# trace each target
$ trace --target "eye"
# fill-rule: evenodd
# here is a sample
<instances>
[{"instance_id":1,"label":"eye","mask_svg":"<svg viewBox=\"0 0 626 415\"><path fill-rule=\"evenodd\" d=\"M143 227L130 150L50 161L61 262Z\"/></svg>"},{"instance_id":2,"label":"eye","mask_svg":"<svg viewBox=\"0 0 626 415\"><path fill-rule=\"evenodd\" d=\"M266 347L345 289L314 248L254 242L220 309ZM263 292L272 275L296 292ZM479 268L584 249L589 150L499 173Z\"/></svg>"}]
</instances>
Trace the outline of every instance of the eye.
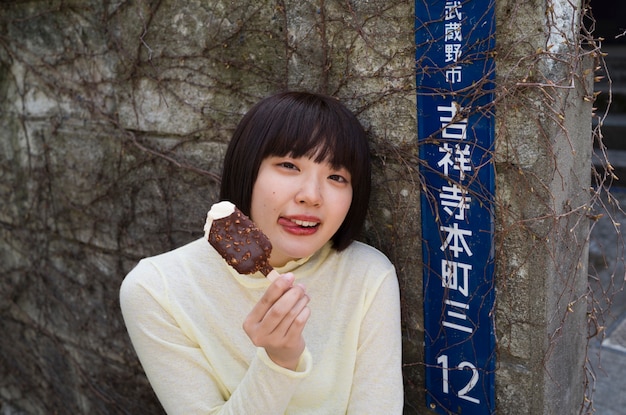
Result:
<instances>
[{"instance_id":1,"label":"eye","mask_svg":"<svg viewBox=\"0 0 626 415\"><path fill-rule=\"evenodd\" d=\"M330 175L329 178L331 180L336 181L340 183L349 183L348 178L347 180L344 176L337 174L332 174L334 175Z\"/></svg>"},{"instance_id":2,"label":"eye","mask_svg":"<svg viewBox=\"0 0 626 415\"><path fill-rule=\"evenodd\" d=\"M298 167L294 164L290 162L286 161L282 161L282 162L277 163L277 165L286 169L293 170L298 170Z\"/></svg>"}]
</instances>

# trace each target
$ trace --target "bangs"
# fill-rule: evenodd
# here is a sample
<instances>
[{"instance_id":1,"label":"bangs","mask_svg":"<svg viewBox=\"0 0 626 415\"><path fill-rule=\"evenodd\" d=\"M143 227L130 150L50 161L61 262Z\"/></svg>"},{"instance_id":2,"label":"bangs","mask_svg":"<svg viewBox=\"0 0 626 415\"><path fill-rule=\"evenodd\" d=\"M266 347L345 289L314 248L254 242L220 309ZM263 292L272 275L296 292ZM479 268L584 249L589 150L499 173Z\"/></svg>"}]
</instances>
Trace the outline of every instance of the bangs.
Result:
<instances>
[{"instance_id":1,"label":"bangs","mask_svg":"<svg viewBox=\"0 0 626 415\"><path fill-rule=\"evenodd\" d=\"M368 164L369 152L364 140L365 134L361 126L351 113L347 113L341 105L333 105L333 102L315 100L310 103L304 99L294 102L282 102L274 108L278 112L269 118L274 120L274 128L269 128L262 159L271 156L309 157L319 163L326 162L336 169L345 168L354 176L360 174L361 167Z\"/></svg>"}]
</instances>

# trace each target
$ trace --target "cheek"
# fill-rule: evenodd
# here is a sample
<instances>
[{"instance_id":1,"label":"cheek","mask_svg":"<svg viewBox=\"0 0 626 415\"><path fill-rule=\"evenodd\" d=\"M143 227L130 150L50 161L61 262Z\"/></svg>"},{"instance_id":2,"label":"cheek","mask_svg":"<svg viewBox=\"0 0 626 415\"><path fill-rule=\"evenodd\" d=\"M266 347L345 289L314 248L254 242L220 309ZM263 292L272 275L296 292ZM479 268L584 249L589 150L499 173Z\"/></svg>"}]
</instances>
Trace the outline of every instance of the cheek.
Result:
<instances>
[{"instance_id":1,"label":"cheek","mask_svg":"<svg viewBox=\"0 0 626 415\"><path fill-rule=\"evenodd\" d=\"M346 192L345 196L344 194L346 209L346 211L350 208L351 204L352 204L354 195L352 187L350 187Z\"/></svg>"},{"instance_id":2,"label":"cheek","mask_svg":"<svg viewBox=\"0 0 626 415\"><path fill-rule=\"evenodd\" d=\"M342 193L336 198L334 203L338 212L341 212L343 216L347 215L352 203L353 195L351 191L350 192Z\"/></svg>"}]
</instances>

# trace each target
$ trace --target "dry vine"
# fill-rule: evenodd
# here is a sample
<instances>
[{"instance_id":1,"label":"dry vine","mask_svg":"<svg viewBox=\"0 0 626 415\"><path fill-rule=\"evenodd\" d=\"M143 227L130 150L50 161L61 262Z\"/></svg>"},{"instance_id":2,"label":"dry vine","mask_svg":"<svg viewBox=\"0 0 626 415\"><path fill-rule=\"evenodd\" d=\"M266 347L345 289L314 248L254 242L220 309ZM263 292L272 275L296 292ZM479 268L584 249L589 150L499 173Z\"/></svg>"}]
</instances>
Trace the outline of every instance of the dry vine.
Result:
<instances>
[{"instance_id":1,"label":"dry vine","mask_svg":"<svg viewBox=\"0 0 626 415\"><path fill-rule=\"evenodd\" d=\"M10 99L0 104L0 123L4 135L0 143L0 305L2 337L0 343L0 410L31 414L66 413L123 414L161 413L129 343L119 311L117 292L121 279L140 258L167 250L200 236L205 208L216 200L221 158L233 126L250 104L270 92L288 88L309 88L340 97L358 114L371 135L375 166L375 194L364 238L387 252L398 268L402 290L405 345L407 414L423 410L422 288L420 278L419 191L424 189L415 138L413 2L405 0L359 2L345 0L297 1L228 1L186 2L171 0L55 0L47 1L4 1L0 7L0 93ZM613 221L620 259L624 251L616 215L623 213L609 189L616 178L602 142L602 124L609 110L597 113L593 134L598 158L587 193L563 207L552 193L556 182L565 187L570 175L557 164L549 125L559 130L561 150L579 151L569 139L567 94L584 91L584 99L593 102L597 97L587 77L608 76L599 42L594 37L592 16L588 5L582 10L583 30L564 53L533 48L536 39L520 38L498 49L498 60L510 69L498 73L496 112L515 119L518 109L538 108L533 146L545 151L540 156L556 178L552 183L540 172L527 168L524 151L508 145L513 133L500 124L496 162L508 178L518 179L517 200L531 194L527 205L513 206L508 198L498 199L498 251L506 251L509 235L522 234L538 242L526 252L520 252L517 264L499 263L503 275L521 274L539 250L548 252L554 264L564 255L584 258L591 230L602 214ZM624 284L614 272L607 288L594 274L582 297L571 278L577 270L565 267L557 270L564 283L555 314L554 343L569 320L568 310L584 308L590 321L588 338L605 335L607 305ZM581 398L581 412L593 412L594 371L588 370L586 399ZM553 233L571 239L571 250L563 253L548 240ZM513 1L497 14L514 22L523 9ZM561 69L560 75L542 74L549 60ZM506 297L508 285L516 283L513 278L502 281L502 295ZM505 312L497 314L507 324L515 317ZM499 344L505 354L509 345Z\"/></svg>"}]
</instances>

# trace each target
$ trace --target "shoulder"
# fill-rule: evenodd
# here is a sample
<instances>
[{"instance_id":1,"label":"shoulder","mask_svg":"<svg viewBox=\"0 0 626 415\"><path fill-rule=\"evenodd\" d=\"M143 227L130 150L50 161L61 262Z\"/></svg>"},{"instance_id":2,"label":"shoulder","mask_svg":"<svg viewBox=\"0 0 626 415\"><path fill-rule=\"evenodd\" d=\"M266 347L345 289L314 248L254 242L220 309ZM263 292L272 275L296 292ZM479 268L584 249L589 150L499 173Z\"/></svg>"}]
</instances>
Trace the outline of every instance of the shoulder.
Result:
<instances>
[{"instance_id":1,"label":"shoulder","mask_svg":"<svg viewBox=\"0 0 626 415\"><path fill-rule=\"evenodd\" d=\"M341 275L343 283L351 285L353 288L362 287L367 290L377 290L384 280L396 280L396 273L395 268L387 256L377 249L362 242L354 241L348 247L341 251L336 251L331 249L331 253L328 258L330 266L337 275Z\"/></svg>"},{"instance_id":2,"label":"shoulder","mask_svg":"<svg viewBox=\"0 0 626 415\"><path fill-rule=\"evenodd\" d=\"M172 250L166 252L142 259L139 264L146 262L158 264L169 263L173 261L185 261L198 258L205 256L209 245L202 237Z\"/></svg>"},{"instance_id":3,"label":"shoulder","mask_svg":"<svg viewBox=\"0 0 626 415\"><path fill-rule=\"evenodd\" d=\"M359 241L354 241L344 250L336 253L340 260L364 267L371 268L380 271L394 269L393 265L386 255L374 247Z\"/></svg>"},{"instance_id":4,"label":"shoulder","mask_svg":"<svg viewBox=\"0 0 626 415\"><path fill-rule=\"evenodd\" d=\"M386 304L396 304L399 289L395 267L385 254L373 247L362 242L354 241L345 249L341 251L332 250L328 258L328 268L323 269L327 275L334 275L338 277L330 279L330 284L334 285L333 292L340 293L339 303L345 304L356 309L367 310L376 299Z\"/></svg>"},{"instance_id":5,"label":"shoulder","mask_svg":"<svg viewBox=\"0 0 626 415\"><path fill-rule=\"evenodd\" d=\"M208 254L211 250L210 246L206 240L200 238L172 250L143 259L138 263L137 268L146 267L155 267L167 269L175 268L183 266L187 266L206 262L209 258Z\"/></svg>"},{"instance_id":6,"label":"shoulder","mask_svg":"<svg viewBox=\"0 0 626 415\"><path fill-rule=\"evenodd\" d=\"M206 269L211 259L210 255L206 254L210 252L209 245L202 239L197 239L178 248L153 256L141 259L137 264L126 276L122 284L123 289L131 287L144 286L158 287L167 284L168 280L173 279L180 280L181 274L194 274L199 270Z\"/></svg>"}]
</instances>

